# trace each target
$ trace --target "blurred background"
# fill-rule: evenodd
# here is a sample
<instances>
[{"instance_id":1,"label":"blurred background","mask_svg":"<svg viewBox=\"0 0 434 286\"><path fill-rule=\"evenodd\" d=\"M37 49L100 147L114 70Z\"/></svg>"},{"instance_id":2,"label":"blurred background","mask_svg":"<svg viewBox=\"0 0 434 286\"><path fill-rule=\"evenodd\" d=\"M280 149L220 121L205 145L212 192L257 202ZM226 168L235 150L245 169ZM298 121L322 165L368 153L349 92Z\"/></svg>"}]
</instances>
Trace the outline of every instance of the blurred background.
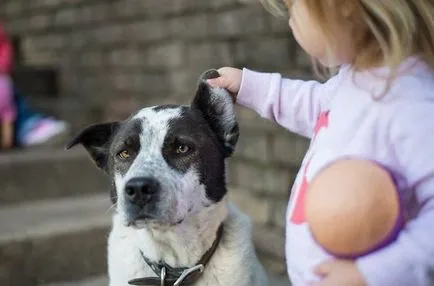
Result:
<instances>
[{"instance_id":1,"label":"blurred background","mask_svg":"<svg viewBox=\"0 0 434 286\"><path fill-rule=\"evenodd\" d=\"M1 0L0 5L0 21L11 41L14 53L14 66L12 72L15 87L31 108L45 117L50 116L63 124L62 140L56 140L56 144L37 144L10 150L1 150L0 159L0 285L40 285L100 277L87 285L105 285L106 261L106 241L110 225L110 207L106 179L92 164L83 150L79 148L65 153L62 144L69 136L87 124L102 121L124 119L132 112L144 106L167 103L188 104L194 95L198 78L204 70L227 65L279 73L298 78L311 78L310 59L297 47L284 18L273 17L255 0ZM238 108L238 117L241 127L241 137L235 156L229 160L228 179L231 199L251 216L254 223L254 240L261 259L273 277L285 277L284 250L284 234L285 212L291 184L307 147L306 140L291 134L245 109ZM77 281L67 285L79 285Z\"/></svg>"}]
</instances>

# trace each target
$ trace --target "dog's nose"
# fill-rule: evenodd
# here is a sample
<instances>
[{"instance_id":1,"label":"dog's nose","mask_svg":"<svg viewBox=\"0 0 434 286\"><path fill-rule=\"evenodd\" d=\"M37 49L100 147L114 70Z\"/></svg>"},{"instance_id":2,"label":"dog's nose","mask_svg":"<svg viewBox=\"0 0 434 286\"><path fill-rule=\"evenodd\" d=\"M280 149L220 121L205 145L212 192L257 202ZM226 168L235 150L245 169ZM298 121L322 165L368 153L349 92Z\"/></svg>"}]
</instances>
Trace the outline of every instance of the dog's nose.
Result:
<instances>
[{"instance_id":1,"label":"dog's nose","mask_svg":"<svg viewBox=\"0 0 434 286\"><path fill-rule=\"evenodd\" d=\"M133 203L142 206L152 200L152 199L157 192L159 188L159 183L155 179L146 177L138 177L129 180L125 186L125 193L127 198Z\"/></svg>"}]
</instances>

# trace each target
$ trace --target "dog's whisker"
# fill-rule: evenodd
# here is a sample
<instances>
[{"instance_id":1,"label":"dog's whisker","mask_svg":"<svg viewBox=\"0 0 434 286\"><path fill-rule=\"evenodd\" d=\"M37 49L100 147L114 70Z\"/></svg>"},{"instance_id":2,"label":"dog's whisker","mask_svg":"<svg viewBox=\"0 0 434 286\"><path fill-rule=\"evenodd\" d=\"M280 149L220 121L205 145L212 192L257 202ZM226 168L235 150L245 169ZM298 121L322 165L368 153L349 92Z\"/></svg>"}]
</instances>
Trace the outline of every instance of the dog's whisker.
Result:
<instances>
[{"instance_id":1,"label":"dog's whisker","mask_svg":"<svg viewBox=\"0 0 434 286\"><path fill-rule=\"evenodd\" d=\"M117 207L117 206L116 202L115 204L112 204L104 213L104 214L108 214L109 212Z\"/></svg>"}]
</instances>

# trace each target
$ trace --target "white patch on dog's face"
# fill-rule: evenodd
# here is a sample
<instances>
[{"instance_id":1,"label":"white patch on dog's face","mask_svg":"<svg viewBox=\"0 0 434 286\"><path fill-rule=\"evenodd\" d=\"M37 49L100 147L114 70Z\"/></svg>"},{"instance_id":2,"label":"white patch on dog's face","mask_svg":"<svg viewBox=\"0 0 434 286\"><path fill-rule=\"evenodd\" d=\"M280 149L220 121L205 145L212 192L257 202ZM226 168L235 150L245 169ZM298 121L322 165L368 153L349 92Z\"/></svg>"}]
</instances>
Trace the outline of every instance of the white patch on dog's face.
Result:
<instances>
[{"instance_id":1,"label":"white patch on dog's face","mask_svg":"<svg viewBox=\"0 0 434 286\"><path fill-rule=\"evenodd\" d=\"M118 212L122 216L126 223L134 223L138 226L141 219L135 221L137 217L142 218L146 223L153 222L160 224L176 224L182 222L187 216L196 214L204 207L213 203L207 198L205 187L200 181L200 175L194 163L186 172L180 172L168 164L163 155L164 142L169 128L169 122L181 116L181 108L172 108L161 111L155 111L154 108L145 108L133 117L132 120L137 119L141 124L141 132L139 138L140 147L136 156L126 172L117 169L115 165L113 169L114 180L116 188L118 200ZM158 197L153 206L148 207L138 210L131 207L131 202L125 197L125 186L128 181L140 177L149 177L158 181L160 185Z\"/></svg>"}]
</instances>

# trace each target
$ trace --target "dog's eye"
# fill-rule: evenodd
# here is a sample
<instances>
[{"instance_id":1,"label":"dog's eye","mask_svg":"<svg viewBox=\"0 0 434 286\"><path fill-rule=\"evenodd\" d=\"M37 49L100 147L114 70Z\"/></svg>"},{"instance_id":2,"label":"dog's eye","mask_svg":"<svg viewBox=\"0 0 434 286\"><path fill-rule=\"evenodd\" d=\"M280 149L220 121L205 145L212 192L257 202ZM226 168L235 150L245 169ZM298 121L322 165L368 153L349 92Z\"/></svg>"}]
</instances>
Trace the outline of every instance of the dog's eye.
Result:
<instances>
[{"instance_id":1,"label":"dog's eye","mask_svg":"<svg viewBox=\"0 0 434 286\"><path fill-rule=\"evenodd\" d=\"M190 147L188 145L184 144L179 144L177 145L175 150L176 154L184 154L190 151Z\"/></svg>"},{"instance_id":2,"label":"dog's eye","mask_svg":"<svg viewBox=\"0 0 434 286\"><path fill-rule=\"evenodd\" d=\"M124 150L118 153L118 157L122 159L128 159L130 156L129 152L126 150Z\"/></svg>"}]
</instances>

